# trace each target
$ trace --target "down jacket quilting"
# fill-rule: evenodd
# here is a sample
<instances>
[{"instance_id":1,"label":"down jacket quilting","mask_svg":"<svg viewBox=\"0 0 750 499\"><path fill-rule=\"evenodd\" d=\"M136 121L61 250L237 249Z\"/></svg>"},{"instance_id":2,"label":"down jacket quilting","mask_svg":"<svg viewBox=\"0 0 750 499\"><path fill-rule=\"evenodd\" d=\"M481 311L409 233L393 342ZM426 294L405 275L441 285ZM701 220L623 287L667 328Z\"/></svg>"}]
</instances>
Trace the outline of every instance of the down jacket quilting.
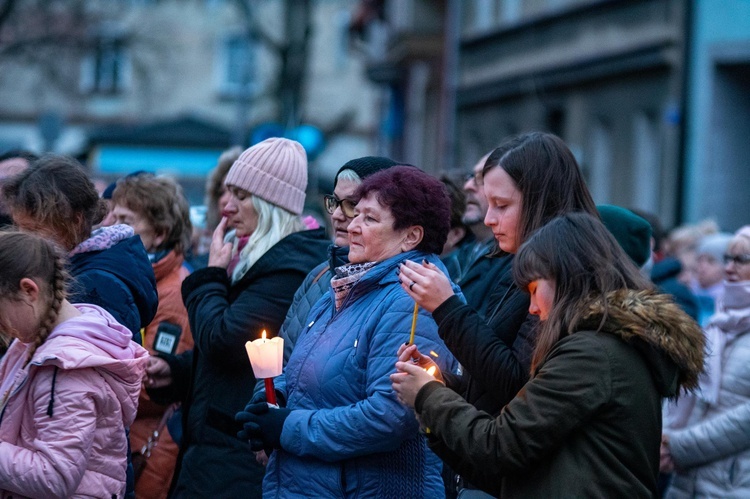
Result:
<instances>
[{"instance_id":1,"label":"down jacket quilting","mask_svg":"<svg viewBox=\"0 0 750 499\"><path fill-rule=\"evenodd\" d=\"M0 421L0 487L3 497L122 497L125 491L127 441L125 431L135 418L141 381L148 355L145 349L132 342L130 332L99 307L84 304L75 306L84 314L61 323L35 352L30 363L15 371L28 355L30 345L14 341L0 365L0 379L15 377Z\"/></svg>"},{"instance_id":2,"label":"down jacket quilting","mask_svg":"<svg viewBox=\"0 0 750 499\"><path fill-rule=\"evenodd\" d=\"M156 312L158 304L155 276L145 250L139 236L132 235L132 228L121 225L109 227L103 227L94 231L89 239L80 244L78 248L86 248L70 256L68 269L73 279L68 300L72 303L88 303L97 305L105 309L121 324L130 330L135 341L141 343L140 330L151 322Z\"/></svg>"},{"instance_id":3,"label":"down jacket quilting","mask_svg":"<svg viewBox=\"0 0 750 499\"><path fill-rule=\"evenodd\" d=\"M716 328L728 337L721 353L721 371L718 381L718 398L709 403L702 393L692 395L690 399L680 400L680 404L694 403L683 428L664 429L670 439L670 449L676 469L667 497L673 499L692 497L750 497L750 293L742 293L743 289L750 292L750 283L740 283L728 287L725 302L720 305L719 311L709 322L707 331ZM726 302L730 296L738 299L737 307L729 307ZM709 355L716 353L709 344Z\"/></svg>"},{"instance_id":4,"label":"down jacket quilting","mask_svg":"<svg viewBox=\"0 0 750 499\"><path fill-rule=\"evenodd\" d=\"M410 251L385 260L369 270L351 290L340 310L335 312L331 290L314 306L285 371L287 407L293 409L285 422L281 437L282 450L272 452L263 486L265 497L349 497L370 498L403 497L417 498L438 497L444 493L439 459L429 451L411 410L399 403L391 387L389 375L395 371L396 351L409 337L415 303L401 288L396 274L397 264L406 259L417 261L426 258L442 268L438 258L416 251ZM421 309L417 321L415 342L423 352L435 351L441 370L455 371L458 364L437 335L437 327L429 313Z\"/></svg>"}]
</instances>

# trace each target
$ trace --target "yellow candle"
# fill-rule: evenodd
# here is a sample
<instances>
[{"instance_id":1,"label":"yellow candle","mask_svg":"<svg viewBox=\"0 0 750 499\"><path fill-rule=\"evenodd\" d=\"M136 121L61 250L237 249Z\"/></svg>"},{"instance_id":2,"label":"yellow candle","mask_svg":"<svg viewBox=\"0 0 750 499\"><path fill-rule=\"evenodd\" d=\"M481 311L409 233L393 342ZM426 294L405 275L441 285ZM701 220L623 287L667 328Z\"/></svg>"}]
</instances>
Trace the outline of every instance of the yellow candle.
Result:
<instances>
[{"instance_id":1,"label":"yellow candle","mask_svg":"<svg viewBox=\"0 0 750 499\"><path fill-rule=\"evenodd\" d=\"M417 320L418 312L418 305L415 301L414 307L413 316L411 327L411 330L409 342L409 345L413 344L414 342L415 329Z\"/></svg>"}]
</instances>

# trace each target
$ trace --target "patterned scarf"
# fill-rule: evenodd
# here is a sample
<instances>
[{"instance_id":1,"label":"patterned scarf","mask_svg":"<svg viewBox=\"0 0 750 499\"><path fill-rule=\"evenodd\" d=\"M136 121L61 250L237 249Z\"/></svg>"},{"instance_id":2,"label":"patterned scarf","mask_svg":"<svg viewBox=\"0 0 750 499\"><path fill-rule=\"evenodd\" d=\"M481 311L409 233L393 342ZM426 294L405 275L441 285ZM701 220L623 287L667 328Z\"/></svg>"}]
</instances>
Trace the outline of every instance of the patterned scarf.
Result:
<instances>
[{"instance_id":1,"label":"patterned scarf","mask_svg":"<svg viewBox=\"0 0 750 499\"><path fill-rule=\"evenodd\" d=\"M68 256L71 257L77 254L104 250L112 247L118 243L134 235L134 230L130 226L123 224L117 224L117 225L102 227L93 231L88 239L82 242L71 251Z\"/></svg>"},{"instance_id":2,"label":"patterned scarf","mask_svg":"<svg viewBox=\"0 0 750 499\"><path fill-rule=\"evenodd\" d=\"M364 275L368 270L375 266L377 262L368 262L364 263L357 263L344 265L334 269L335 277L331 279L331 285L333 289L335 301L335 308L338 311L352 288Z\"/></svg>"}]
</instances>

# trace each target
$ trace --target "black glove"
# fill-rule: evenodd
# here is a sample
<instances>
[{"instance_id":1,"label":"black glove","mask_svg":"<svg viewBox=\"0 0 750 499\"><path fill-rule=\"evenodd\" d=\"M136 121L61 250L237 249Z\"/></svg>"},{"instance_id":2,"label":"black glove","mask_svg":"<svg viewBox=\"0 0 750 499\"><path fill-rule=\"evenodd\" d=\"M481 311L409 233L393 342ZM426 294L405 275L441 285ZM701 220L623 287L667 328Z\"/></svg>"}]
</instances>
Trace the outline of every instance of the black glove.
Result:
<instances>
[{"instance_id":1,"label":"black glove","mask_svg":"<svg viewBox=\"0 0 750 499\"><path fill-rule=\"evenodd\" d=\"M269 456L273 449L281 448L280 439L284 423L291 410L284 408L275 408L271 409L266 402L260 402L258 403L251 403L246 406L245 410L236 414L235 420L243 423L243 430L239 431L237 435L241 440L249 441L252 450L255 451L265 450Z\"/></svg>"}]
</instances>

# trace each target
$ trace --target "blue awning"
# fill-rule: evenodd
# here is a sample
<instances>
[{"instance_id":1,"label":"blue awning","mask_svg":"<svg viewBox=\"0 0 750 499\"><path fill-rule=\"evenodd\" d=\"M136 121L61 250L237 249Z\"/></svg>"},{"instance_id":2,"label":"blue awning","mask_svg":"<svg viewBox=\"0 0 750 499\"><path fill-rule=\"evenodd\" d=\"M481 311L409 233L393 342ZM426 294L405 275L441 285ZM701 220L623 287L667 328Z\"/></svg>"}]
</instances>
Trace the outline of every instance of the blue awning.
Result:
<instances>
[{"instance_id":1,"label":"blue awning","mask_svg":"<svg viewBox=\"0 0 750 499\"><path fill-rule=\"evenodd\" d=\"M138 170L144 170L159 174L169 174L179 177L204 177L216 166L218 158L222 154L222 149L203 149L169 148L103 145L99 145L92 152L89 162L93 173L108 174L122 176Z\"/></svg>"}]
</instances>

